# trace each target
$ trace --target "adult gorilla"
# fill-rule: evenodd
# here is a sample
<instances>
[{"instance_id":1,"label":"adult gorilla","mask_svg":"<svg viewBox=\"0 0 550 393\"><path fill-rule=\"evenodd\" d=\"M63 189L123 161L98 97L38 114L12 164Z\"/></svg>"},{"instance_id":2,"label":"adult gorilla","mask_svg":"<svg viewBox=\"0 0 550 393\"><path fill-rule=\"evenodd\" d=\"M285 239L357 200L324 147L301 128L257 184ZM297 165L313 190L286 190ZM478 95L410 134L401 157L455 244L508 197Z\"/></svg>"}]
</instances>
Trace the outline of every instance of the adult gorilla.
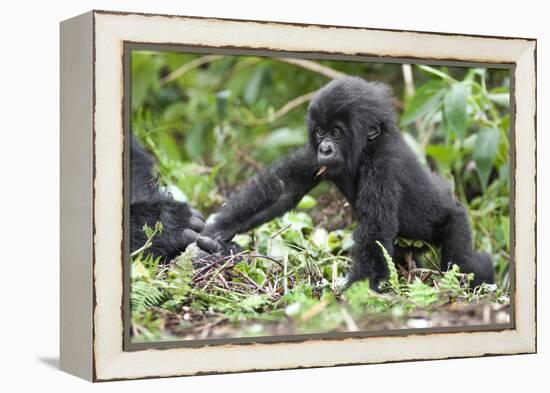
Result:
<instances>
[{"instance_id":1,"label":"adult gorilla","mask_svg":"<svg viewBox=\"0 0 550 393\"><path fill-rule=\"evenodd\" d=\"M245 232L294 208L303 196L322 180L331 180L352 205L357 225L354 235L353 264L348 276L348 286L357 280L369 279L372 287L378 290L380 281L388 278L388 269L377 241L381 243L391 255L394 251L394 241L397 236L422 240L442 247L441 269L446 270L451 263L457 264L463 272L475 274L474 285L494 282L494 269L491 259L487 254L475 252L472 248L471 233L465 209L453 196L447 183L420 163L415 155L405 142L396 124L393 99L390 87L380 83L368 82L356 77L347 77L330 82L313 97L308 109L309 141L307 145L257 175L233 195L197 239L197 244L205 250L214 251L221 249L223 243L238 233Z\"/></svg>"},{"instance_id":2,"label":"adult gorilla","mask_svg":"<svg viewBox=\"0 0 550 393\"><path fill-rule=\"evenodd\" d=\"M130 151L130 250L134 251L143 246L147 239L143 229L145 223L152 229L159 220L163 226L163 231L152 239L152 246L146 251L157 257L161 257L163 262L173 259L186 249L189 244L195 241L198 234L204 227L204 218L199 211L191 207L187 203L175 201L169 193L160 189L157 180L153 174L153 159L136 140L132 135Z\"/></svg>"}]
</instances>

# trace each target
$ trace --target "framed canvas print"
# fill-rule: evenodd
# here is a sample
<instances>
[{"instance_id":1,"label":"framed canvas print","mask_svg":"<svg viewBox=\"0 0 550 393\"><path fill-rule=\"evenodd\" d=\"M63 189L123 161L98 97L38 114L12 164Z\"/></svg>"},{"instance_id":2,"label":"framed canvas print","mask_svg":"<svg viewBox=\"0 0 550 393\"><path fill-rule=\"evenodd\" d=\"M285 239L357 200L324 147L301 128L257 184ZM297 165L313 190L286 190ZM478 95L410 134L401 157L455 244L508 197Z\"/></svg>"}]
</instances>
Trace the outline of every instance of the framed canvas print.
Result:
<instances>
[{"instance_id":1,"label":"framed canvas print","mask_svg":"<svg viewBox=\"0 0 550 393\"><path fill-rule=\"evenodd\" d=\"M96 381L496 355L536 352L536 98L536 39L497 37L94 11L61 23L61 369L92 381Z\"/></svg>"}]
</instances>

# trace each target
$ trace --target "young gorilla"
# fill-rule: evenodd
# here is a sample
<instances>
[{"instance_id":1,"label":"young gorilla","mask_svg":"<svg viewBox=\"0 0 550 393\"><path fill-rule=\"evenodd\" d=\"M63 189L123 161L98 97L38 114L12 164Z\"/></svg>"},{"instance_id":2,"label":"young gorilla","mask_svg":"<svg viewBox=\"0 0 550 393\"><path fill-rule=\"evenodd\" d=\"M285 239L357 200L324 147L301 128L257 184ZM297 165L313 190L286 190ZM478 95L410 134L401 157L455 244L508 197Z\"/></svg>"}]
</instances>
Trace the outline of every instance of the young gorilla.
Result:
<instances>
[{"instance_id":1,"label":"young gorilla","mask_svg":"<svg viewBox=\"0 0 550 393\"><path fill-rule=\"evenodd\" d=\"M186 203L176 201L167 193L158 188L157 181L153 175L153 159L136 140L132 135L130 150L130 199L130 248L132 252L143 246L147 239L143 229L145 223L152 229L159 220L163 225L163 230L153 238L152 245L147 251L156 257L161 256L163 262L173 259L186 249L188 245L193 242L204 227L204 218L200 212L192 208Z\"/></svg>"},{"instance_id":2,"label":"young gorilla","mask_svg":"<svg viewBox=\"0 0 550 393\"><path fill-rule=\"evenodd\" d=\"M330 82L313 97L308 109L309 143L297 151L256 176L233 195L196 240L201 248L212 252L220 249L222 244L238 233L247 231L282 214L295 207L302 197L323 179L332 181L348 200L353 209L357 225L354 235L353 264L348 276L348 286L359 280L368 279L374 289L378 289L380 281L388 278L388 270L378 240L390 254L394 254L394 239L398 236L426 241L442 247L441 269L446 270L452 262L458 265L462 272L475 273L474 285L494 282L494 269L489 255L473 251L468 218L464 207L454 199L446 182L420 164L412 150L406 144L396 124L392 94L389 87L380 83L368 82L356 77L347 77Z\"/></svg>"}]
</instances>

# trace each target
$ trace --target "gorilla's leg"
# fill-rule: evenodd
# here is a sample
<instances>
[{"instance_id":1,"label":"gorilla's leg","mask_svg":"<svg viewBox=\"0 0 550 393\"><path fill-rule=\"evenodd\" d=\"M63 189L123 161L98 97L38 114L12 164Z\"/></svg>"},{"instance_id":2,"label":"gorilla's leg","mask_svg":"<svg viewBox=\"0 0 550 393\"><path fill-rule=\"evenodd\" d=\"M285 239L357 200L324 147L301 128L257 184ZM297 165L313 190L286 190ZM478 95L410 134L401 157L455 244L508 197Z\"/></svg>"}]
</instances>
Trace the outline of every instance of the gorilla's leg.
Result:
<instances>
[{"instance_id":1,"label":"gorilla's leg","mask_svg":"<svg viewBox=\"0 0 550 393\"><path fill-rule=\"evenodd\" d=\"M448 270L452 264L457 264L463 273L474 273L475 277L472 285L476 286L482 283L494 283L494 270L490 256L484 253L475 252L472 248L472 243L471 232L466 211L460 203L456 202L454 208L450 213L450 217L445 226L442 245L442 256L441 267L442 271Z\"/></svg>"},{"instance_id":2,"label":"gorilla's leg","mask_svg":"<svg viewBox=\"0 0 550 393\"><path fill-rule=\"evenodd\" d=\"M391 236L384 236L379 233L367 233L363 227L359 225L354 234L355 245L352 250L353 262L347 278L346 288L351 286L355 282L367 279L369 280L370 288L378 292L380 291L380 282L388 278L389 274L389 269L381 248L377 241L384 246L389 255L393 255L393 240Z\"/></svg>"}]
</instances>

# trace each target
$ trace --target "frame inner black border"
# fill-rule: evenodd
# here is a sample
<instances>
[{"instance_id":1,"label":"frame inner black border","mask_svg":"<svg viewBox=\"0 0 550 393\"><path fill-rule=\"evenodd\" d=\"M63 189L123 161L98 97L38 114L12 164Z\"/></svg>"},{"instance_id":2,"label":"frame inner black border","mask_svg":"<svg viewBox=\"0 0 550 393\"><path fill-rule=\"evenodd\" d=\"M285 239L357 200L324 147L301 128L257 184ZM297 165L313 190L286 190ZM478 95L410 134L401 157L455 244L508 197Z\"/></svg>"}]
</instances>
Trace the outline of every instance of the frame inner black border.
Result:
<instances>
[{"instance_id":1,"label":"frame inner black border","mask_svg":"<svg viewBox=\"0 0 550 393\"><path fill-rule=\"evenodd\" d=\"M123 351L135 351L150 349L194 348L232 344L237 345L297 343L313 340L325 340L338 341L356 338L369 338L396 336L400 337L418 335L452 333L469 333L487 331L497 332L515 329L515 207L515 170L516 165L515 142L515 116L516 112L515 91L515 63L491 63L467 61L452 59L432 59L408 57L384 57L366 54L352 55L333 53L279 51L273 49L230 47L214 47L169 43L154 43L123 41L123 126L124 136L123 159L123 240L122 244L123 298L121 309L123 324ZM375 330L356 332L334 332L307 334L272 336L244 337L197 340L181 340L140 343L132 342L130 332L131 319L130 300L129 236L130 208L129 204L130 182L130 153L128 144L131 124L131 53L138 50L147 50L161 52L170 52L256 56L265 57L286 57L319 60L335 60L403 64L420 64L462 67L476 67L506 69L510 72L510 127L509 132L510 142L510 216L514 218L510 224L511 247L509 265L510 273L510 322L502 324L473 325L429 328Z\"/></svg>"}]
</instances>

